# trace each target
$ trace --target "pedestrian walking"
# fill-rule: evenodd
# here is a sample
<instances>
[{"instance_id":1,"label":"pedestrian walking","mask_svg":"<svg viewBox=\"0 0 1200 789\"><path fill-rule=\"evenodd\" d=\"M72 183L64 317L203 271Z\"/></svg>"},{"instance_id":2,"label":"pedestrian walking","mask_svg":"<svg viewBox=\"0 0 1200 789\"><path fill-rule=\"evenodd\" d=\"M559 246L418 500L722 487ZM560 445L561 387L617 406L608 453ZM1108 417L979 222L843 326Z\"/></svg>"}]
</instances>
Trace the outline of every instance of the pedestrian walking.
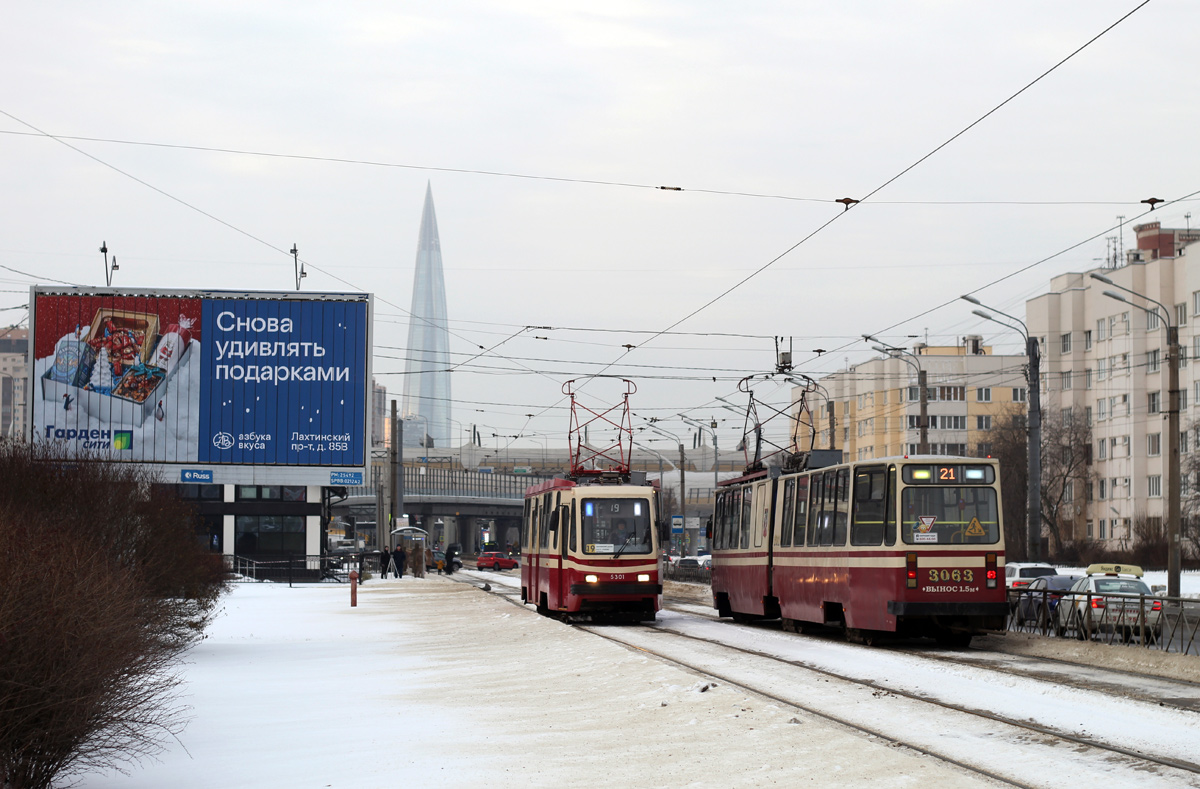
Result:
<instances>
[{"instance_id":1,"label":"pedestrian walking","mask_svg":"<svg viewBox=\"0 0 1200 789\"><path fill-rule=\"evenodd\" d=\"M393 570L397 578L402 578L404 573L406 557L406 553L402 546L398 544L394 550L392 555L393 561Z\"/></svg>"},{"instance_id":2,"label":"pedestrian walking","mask_svg":"<svg viewBox=\"0 0 1200 789\"><path fill-rule=\"evenodd\" d=\"M388 576L388 569L391 562L391 556L385 544L381 549L379 560L381 578L385 580Z\"/></svg>"}]
</instances>

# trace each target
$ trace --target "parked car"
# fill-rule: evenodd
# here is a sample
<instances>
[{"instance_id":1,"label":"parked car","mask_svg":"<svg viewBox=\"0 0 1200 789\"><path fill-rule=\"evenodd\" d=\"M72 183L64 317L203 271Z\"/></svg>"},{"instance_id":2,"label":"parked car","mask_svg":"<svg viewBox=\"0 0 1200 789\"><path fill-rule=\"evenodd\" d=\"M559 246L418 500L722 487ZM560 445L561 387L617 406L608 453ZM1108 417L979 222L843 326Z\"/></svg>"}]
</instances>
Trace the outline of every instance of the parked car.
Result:
<instances>
[{"instance_id":1,"label":"parked car","mask_svg":"<svg viewBox=\"0 0 1200 789\"><path fill-rule=\"evenodd\" d=\"M512 569L518 566L518 561L499 551L489 551L480 554L476 560L476 567L479 569L491 569L493 570Z\"/></svg>"},{"instance_id":2,"label":"parked car","mask_svg":"<svg viewBox=\"0 0 1200 789\"><path fill-rule=\"evenodd\" d=\"M1006 587L1010 589L1019 588L1027 586L1036 578L1044 576L1053 576L1058 574L1058 570L1050 565L1042 563L1007 563L1005 567L1005 575Z\"/></svg>"},{"instance_id":3,"label":"parked car","mask_svg":"<svg viewBox=\"0 0 1200 789\"><path fill-rule=\"evenodd\" d=\"M434 565L426 568L428 570L445 570L445 552L439 549L434 549L433 553ZM452 569L455 571L461 570L463 565L461 560L456 555L453 560L453 565Z\"/></svg>"},{"instance_id":4,"label":"parked car","mask_svg":"<svg viewBox=\"0 0 1200 789\"><path fill-rule=\"evenodd\" d=\"M690 556L679 559L675 566L680 570L685 570L692 569L696 570L703 569L711 569L711 556Z\"/></svg>"},{"instance_id":5,"label":"parked car","mask_svg":"<svg viewBox=\"0 0 1200 789\"><path fill-rule=\"evenodd\" d=\"M673 555L665 552L662 556L663 564L669 567L676 567L680 557L676 555Z\"/></svg>"},{"instance_id":6,"label":"parked car","mask_svg":"<svg viewBox=\"0 0 1200 789\"><path fill-rule=\"evenodd\" d=\"M1097 633L1119 634L1127 642L1145 631L1147 641L1159 639L1162 631L1162 602L1142 579L1143 572L1139 566L1105 563L1092 565L1087 568L1087 575L1076 581L1069 591L1071 596L1063 605L1059 619L1059 635L1065 635L1067 630L1073 630L1076 637L1083 640Z\"/></svg>"},{"instance_id":7,"label":"parked car","mask_svg":"<svg viewBox=\"0 0 1200 789\"><path fill-rule=\"evenodd\" d=\"M1030 584L1022 589L1017 603L1016 622L1018 626L1034 622L1039 628L1044 626L1058 630L1058 606L1061 599L1081 577L1077 575L1053 575L1035 578Z\"/></svg>"}]
</instances>

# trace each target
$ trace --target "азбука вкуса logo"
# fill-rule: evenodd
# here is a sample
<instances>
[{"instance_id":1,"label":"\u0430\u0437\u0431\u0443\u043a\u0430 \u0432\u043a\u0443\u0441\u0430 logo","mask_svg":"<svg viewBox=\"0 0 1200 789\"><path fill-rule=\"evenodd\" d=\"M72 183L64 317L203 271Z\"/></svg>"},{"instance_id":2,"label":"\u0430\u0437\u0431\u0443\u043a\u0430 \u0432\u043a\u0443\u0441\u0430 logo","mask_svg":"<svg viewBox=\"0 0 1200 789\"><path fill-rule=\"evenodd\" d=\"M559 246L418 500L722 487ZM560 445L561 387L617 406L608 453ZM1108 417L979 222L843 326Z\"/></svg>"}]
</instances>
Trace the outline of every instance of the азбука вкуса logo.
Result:
<instances>
[{"instance_id":1,"label":"\u0430\u0437\u0431\u0443\u043a\u0430 \u0432\u043a\u0443\u0441\u0430 logo","mask_svg":"<svg viewBox=\"0 0 1200 789\"><path fill-rule=\"evenodd\" d=\"M217 432L213 438L213 445L220 450L227 450L233 447L234 443L234 439L231 434L224 432Z\"/></svg>"}]
</instances>

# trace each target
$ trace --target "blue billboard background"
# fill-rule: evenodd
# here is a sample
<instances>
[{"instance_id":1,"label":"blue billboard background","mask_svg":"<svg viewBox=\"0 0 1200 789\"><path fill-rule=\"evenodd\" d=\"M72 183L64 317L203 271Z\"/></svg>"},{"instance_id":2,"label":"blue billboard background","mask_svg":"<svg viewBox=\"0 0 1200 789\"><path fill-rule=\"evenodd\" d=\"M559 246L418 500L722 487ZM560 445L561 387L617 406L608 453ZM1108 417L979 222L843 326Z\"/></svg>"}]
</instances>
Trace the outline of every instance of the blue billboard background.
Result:
<instances>
[{"instance_id":1,"label":"blue billboard background","mask_svg":"<svg viewBox=\"0 0 1200 789\"><path fill-rule=\"evenodd\" d=\"M198 432L198 463L359 466L365 463L365 414L367 386L367 304L363 301L313 301L250 299L204 299L202 307L201 393Z\"/></svg>"}]
</instances>

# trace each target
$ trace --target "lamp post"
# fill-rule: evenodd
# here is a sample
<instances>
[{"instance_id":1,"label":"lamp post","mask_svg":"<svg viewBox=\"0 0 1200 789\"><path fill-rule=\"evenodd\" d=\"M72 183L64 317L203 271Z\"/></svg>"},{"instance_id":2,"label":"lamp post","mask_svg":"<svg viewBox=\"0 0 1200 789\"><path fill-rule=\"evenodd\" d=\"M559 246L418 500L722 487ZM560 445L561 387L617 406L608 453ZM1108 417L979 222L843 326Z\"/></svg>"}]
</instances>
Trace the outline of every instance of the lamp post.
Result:
<instances>
[{"instance_id":1,"label":"lamp post","mask_svg":"<svg viewBox=\"0 0 1200 789\"><path fill-rule=\"evenodd\" d=\"M685 474L686 459L683 442L674 434L655 426L656 418L651 417L648 421L647 427L651 430L673 439L678 443L680 461L678 467L680 478L680 508L685 528L685 536L686 534L686 497Z\"/></svg>"},{"instance_id":2,"label":"lamp post","mask_svg":"<svg viewBox=\"0 0 1200 789\"><path fill-rule=\"evenodd\" d=\"M1135 306L1148 314L1158 315L1160 309L1167 328L1168 404L1167 416L1168 488L1167 512L1168 568L1167 597L1180 597L1181 547L1181 469L1179 423L1179 367L1180 351L1177 325L1172 323L1170 311L1162 303L1143 294L1117 284L1107 277L1094 272L1089 277L1146 300L1157 306L1153 310L1136 303L1113 291L1103 291L1104 296Z\"/></svg>"},{"instance_id":3,"label":"lamp post","mask_svg":"<svg viewBox=\"0 0 1200 789\"><path fill-rule=\"evenodd\" d=\"M892 357L901 359L916 369L918 376L919 400L919 418L918 423L919 435L918 454L923 455L929 454L928 431L928 417L927 413L928 399L927 376L926 372L921 365L919 357L899 347L887 345L874 336L868 335L863 335L863 339L879 344L871 349L887 354ZM903 356L911 356L914 361L902 358Z\"/></svg>"},{"instance_id":4,"label":"lamp post","mask_svg":"<svg viewBox=\"0 0 1200 789\"><path fill-rule=\"evenodd\" d=\"M106 240L98 250L104 255L104 263L106 282L106 287L111 287L112 278L113 272L119 269L115 255L113 255L110 262Z\"/></svg>"},{"instance_id":5,"label":"lamp post","mask_svg":"<svg viewBox=\"0 0 1200 789\"><path fill-rule=\"evenodd\" d=\"M718 440L716 432L717 423L715 419L711 420L709 426L681 414L680 417L685 423L693 425L699 430L708 430L712 436L714 451L714 497L719 480L719 459Z\"/></svg>"},{"instance_id":6,"label":"lamp post","mask_svg":"<svg viewBox=\"0 0 1200 789\"><path fill-rule=\"evenodd\" d=\"M1021 320L994 308L987 308L1017 323L1021 328L1007 324L981 309L972 311L977 316L1019 332L1025 340L1027 360L1028 407L1027 432L1027 556L1032 561L1040 561L1041 517L1041 419L1040 396L1040 348L1036 337L1030 335L1027 325ZM964 294L961 299L980 307L985 306L978 299Z\"/></svg>"}]
</instances>

